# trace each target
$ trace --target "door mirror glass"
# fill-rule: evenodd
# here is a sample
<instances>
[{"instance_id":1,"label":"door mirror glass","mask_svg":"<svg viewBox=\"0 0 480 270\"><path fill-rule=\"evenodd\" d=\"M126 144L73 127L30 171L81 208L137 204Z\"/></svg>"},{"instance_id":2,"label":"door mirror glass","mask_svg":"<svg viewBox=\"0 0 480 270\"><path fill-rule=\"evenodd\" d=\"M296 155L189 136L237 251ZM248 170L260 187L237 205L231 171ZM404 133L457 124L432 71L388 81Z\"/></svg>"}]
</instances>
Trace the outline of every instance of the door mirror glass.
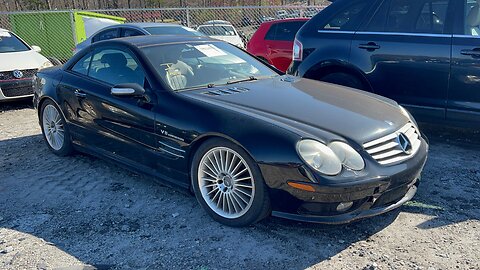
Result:
<instances>
[{"instance_id":1,"label":"door mirror glass","mask_svg":"<svg viewBox=\"0 0 480 270\"><path fill-rule=\"evenodd\" d=\"M128 83L126 84L121 84L117 85L112 88L111 89L111 93L113 96L126 97L141 97L145 95L145 89L139 85L135 83Z\"/></svg>"}]
</instances>

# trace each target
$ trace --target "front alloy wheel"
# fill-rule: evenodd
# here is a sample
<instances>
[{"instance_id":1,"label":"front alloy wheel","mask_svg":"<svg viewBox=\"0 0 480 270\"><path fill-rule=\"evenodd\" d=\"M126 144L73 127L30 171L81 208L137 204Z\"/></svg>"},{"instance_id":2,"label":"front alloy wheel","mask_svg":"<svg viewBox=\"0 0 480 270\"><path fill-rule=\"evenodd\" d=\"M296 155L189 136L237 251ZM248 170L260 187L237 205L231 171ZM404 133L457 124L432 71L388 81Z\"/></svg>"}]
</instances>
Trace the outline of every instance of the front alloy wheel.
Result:
<instances>
[{"instance_id":1,"label":"front alloy wheel","mask_svg":"<svg viewBox=\"0 0 480 270\"><path fill-rule=\"evenodd\" d=\"M47 144L51 151L58 155L63 156L70 154L72 150L68 129L64 118L60 111L54 102L47 100L42 104L40 117L42 132Z\"/></svg>"},{"instance_id":2,"label":"front alloy wheel","mask_svg":"<svg viewBox=\"0 0 480 270\"><path fill-rule=\"evenodd\" d=\"M203 144L198 150L194 157L192 171L192 183L196 197L204 209L216 220L224 224L231 226L245 226L256 222L268 215L270 208L269 200L263 180L259 170L254 162L245 151L238 146L225 140L217 139L212 139Z\"/></svg>"}]
</instances>

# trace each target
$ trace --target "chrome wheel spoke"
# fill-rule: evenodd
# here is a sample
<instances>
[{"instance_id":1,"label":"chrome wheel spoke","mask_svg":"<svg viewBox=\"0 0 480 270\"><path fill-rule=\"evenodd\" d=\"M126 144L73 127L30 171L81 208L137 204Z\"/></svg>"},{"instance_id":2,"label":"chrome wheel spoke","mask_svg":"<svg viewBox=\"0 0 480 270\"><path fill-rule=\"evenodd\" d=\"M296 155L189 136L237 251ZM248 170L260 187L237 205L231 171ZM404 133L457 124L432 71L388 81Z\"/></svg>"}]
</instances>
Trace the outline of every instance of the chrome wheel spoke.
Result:
<instances>
[{"instance_id":1,"label":"chrome wheel spoke","mask_svg":"<svg viewBox=\"0 0 480 270\"><path fill-rule=\"evenodd\" d=\"M200 161L198 172L198 183L200 188L201 196L211 210L222 217L232 219L240 217L246 213L250 208L253 202L255 191L255 183L250 168L241 155L229 148L223 147L215 147L206 152Z\"/></svg>"},{"instance_id":2,"label":"chrome wheel spoke","mask_svg":"<svg viewBox=\"0 0 480 270\"><path fill-rule=\"evenodd\" d=\"M59 150L63 147L65 140L65 131L62 118L59 111L52 105L48 105L44 108L42 117L43 127L46 139L51 148L55 150Z\"/></svg>"}]
</instances>

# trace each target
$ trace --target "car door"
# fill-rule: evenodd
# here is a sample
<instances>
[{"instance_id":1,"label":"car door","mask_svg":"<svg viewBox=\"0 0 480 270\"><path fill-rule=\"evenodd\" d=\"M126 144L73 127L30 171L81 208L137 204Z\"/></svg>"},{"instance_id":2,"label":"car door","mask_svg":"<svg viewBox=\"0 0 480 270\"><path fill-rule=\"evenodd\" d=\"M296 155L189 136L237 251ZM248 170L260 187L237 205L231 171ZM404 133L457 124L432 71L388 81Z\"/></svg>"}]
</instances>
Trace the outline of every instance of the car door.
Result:
<instances>
[{"instance_id":1,"label":"car door","mask_svg":"<svg viewBox=\"0 0 480 270\"><path fill-rule=\"evenodd\" d=\"M351 49L350 62L361 69L366 76L375 93L391 98L404 105L419 118L430 119L445 119L446 104L450 70L450 54L452 38L451 27L453 23L452 0L385 0L379 7L372 19L368 21L356 32Z\"/></svg>"},{"instance_id":2,"label":"car door","mask_svg":"<svg viewBox=\"0 0 480 270\"><path fill-rule=\"evenodd\" d=\"M292 58L293 40L294 42L295 35L300 28L306 21L290 21L288 22L282 22L274 24L270 28L265 37L265 40L267 52L267 59L276 67L280 70L284 72L286 71L291 62Z\"/></svg>"},{"instance_id":3,"label":"car door","mask_svg":"<svg viewBox=\"0 0 480 270\"><path fill-rule=\"evenodd\" d=\"M451 81L448 94L447 111L447 119L458 123L462 122L472 124L480 125L480 27L479 29L480 21L479 4L474 0L457 1L459 5L456 9L456 14L457 22L452 44L452 56Z\"/></svg>"},{"instance_id":4,"label":"car door","mask_svg":"<svg viewBox=\"0 0 480 270\"><path fill-rule=\"evenodd\" d=\"M77 126L78 141L85 147L128 164L138 167L144 166L144 170L153 172L155 167L156 155L155 116L154 110L156 102L155 95L150 91L150 101L140 97L120 97L111 95L111 90L115 85L127 83L136 83L149 91L149 84L142 67L138 63L133 53L123 47L101 47L82 58L79 62L91 59L86 72L78 72L76 63L65 75L59 87L64 95L68 97L73 116L69 116Z\"/></svg>"}]
</instances>

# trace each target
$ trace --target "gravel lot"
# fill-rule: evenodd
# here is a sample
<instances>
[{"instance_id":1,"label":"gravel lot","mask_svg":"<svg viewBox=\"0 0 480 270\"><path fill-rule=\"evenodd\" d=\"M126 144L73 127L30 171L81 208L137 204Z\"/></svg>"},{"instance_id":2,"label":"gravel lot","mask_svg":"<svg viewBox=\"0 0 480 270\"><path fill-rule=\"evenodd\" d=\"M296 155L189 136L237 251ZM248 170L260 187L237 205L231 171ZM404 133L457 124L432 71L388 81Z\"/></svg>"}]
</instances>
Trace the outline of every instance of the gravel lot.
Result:
<instances>
[{"instance_id":1,"label":"gravel lot","mask_svg":"<svg viewBox=\"0 0 480 270\"><path fill-rule=\"evenodd\" d=\"M190 194L154 183L149 177L138 175L113 164L93 157L80 154L60 159L49 152L41 136L35 112L27 102L10 104L0 104L0 269L218 269L480 269L480 132L471 130L460 130L426 126L423 130L429 136L431 144L430 155L419 190L413 201L394 212L347 225L331 226L293 222L275 218L270 218L252 227L237 229L223 226L210 219Z\"/></svg>"}]
</instances>

